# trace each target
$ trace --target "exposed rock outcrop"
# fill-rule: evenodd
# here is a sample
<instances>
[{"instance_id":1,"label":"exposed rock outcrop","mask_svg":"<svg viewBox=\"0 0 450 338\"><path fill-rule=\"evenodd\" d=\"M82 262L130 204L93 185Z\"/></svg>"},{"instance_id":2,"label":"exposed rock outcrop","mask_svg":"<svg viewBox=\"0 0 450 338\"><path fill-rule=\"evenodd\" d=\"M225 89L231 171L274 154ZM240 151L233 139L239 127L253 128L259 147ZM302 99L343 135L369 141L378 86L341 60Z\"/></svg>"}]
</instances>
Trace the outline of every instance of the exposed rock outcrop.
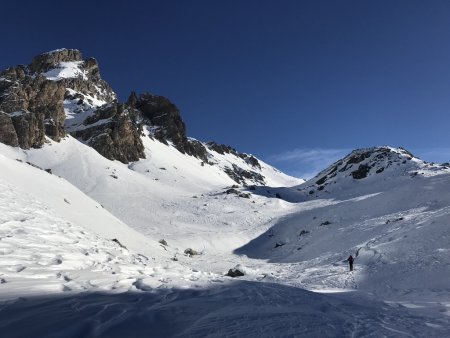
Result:
<instances>
[{"instance_id":1,"label":"exposed rock outcrop","mask_svg":"<svg viewBox=\"0 0 450 338\"><path fill-rule=\"evenodd\" d=\"M67 129L76 136L88 140L87 135L93 137L87 142L104 156L111 159L117 159L123 162L139 159L144 156L142 143L139 136L140 130L136 123L130 118L117 113L117 106L112 105L109 123L100 123L90 128L85 127L89 124L82 119L74 123L69 119L69 128L66 128L66 112L75 120L80 116L91 116L99 107L116 102L116 95L108 84L101 79L97 61L92 58L84 60L80 51L72 49L61 49L36 56L29 66L19 66L10 68L0 73L0 109L3 113L0 138L4 143L14 146L19 146L25 149L40 147L45 143L45 135L56 141L60 141L66 134Z\"/></svg>"},{"instance_id":2,"label":"exposed rock outcrop","mask_svg":"<svg viewBox=\"0 0 450 338\"><path fill-rule=\"evenodd\" d=\"M145 93L138 95L134 92L132 92L127 102L130 107L135 108L142 113L143 123L151 127L153 137L163 143L168 144L168 141L172 142L175 147L182 153L194 156L206 162L208 161L207 156L207 152L203 144L195 140L187 138L185 124L182 119L178 108L168 99L162 96Z\"/></svg>"},{"instance_id":3,"label":"exposed rock outcrop","mask_svg":"<svg viewBox=\"0 0 450 338\"><path fill-rule=\"evenodd\" d=\"M14 127L18 140L19 146L24 149L35 148L41 147L45 142L44 121L44 115L37 113L32 113L28 111L23 111L10 115L14 126Z\"/></svg>"},{"instance_id":4,"label":"exposed rock outcrop","mask_svg":"<svg viewBox=\"0 0 450 338\"><path fill-rule=\"evenodd\" d=\"M105 157L112 160L118 160L124 163L132 161L136 161L145 156L144 149L140 136L142 126L137 124L134 116L139 113L130 108L127 108L122 104L115 103L99 109L91 116L85 120L85 128L73 132L73 135L81 139L96 150Z\"/></svg>"},{"instance_id":5,"label":"exposed rock outcrop","mask_svg":"<svg viewBox=\"0 0 450 338\"><path fill-rule=\"evenodd\" d=\"M240 167L233 163L232 167L228 167L224 168L225 173L236 182L241 184L245 184L247 180L262 185L264 184L264 176L263 176L259 173L252 171L246 170Z\"/></svg>"},{"instance_id":6,"label":"exposed rock outcrop","mask_svg":"<svg viewBox=\"0 0 450 338\"><path fill-rule=\"evenodd\" d=\"M207 143L208 148L218 153L223 155L226 154L231 154L237 157L239 157L243 159L250 165L255 168L261 169L261 166L258 160L252 155L250 155L243 153L238 152L237 150L229 146L228 146L211 141Z\"/></svg>"},{"instance_id":7,"label":"exposed rock outcrop","mask_svg":"<svg viewBox=\"0 0 450 338\"><path fill-rule=\"evenodd\" d=\"M63 48L38 55L33 58L32 62L29 67L30 71L33 73L43 73L48 71L56 66L62 62L74 62L83 60L82 55L80 51L75 49L67 49Z\"/></svg>"},{"instance_id":8,"label":"exposed rock outcrop","mask_svg":"<svg viewBox=\"0 0 450 338\"><path fill-rule=\"evenodd\" d=\"M37 134L46 135L58 142L65 134L64 124L65 118L63 103L65 88L59 83L47 80L44 76L38 75L27 75L27 71L23 66L19 66L0 73L0 109L11 116L15 116L22 111L26 111L33 116L24 119L30 123L43 129ZM28 135L23 134L24 118L20 118L18 123L22 125L22 133L17 135L21 147L25 148L42 146L45 141L44 137L38 138ZM35 142L30 142L22 138L35 139Z\"/></svg>"},{"instance_id":9,"label":"exposed rock outcrop","mask_svg":"<svg viewBox=\"0 0 450 338\"><path fill-rule=\"evenodd\" d=\"M14 127L11 117L3 112L0 112L0 142L5 144L8 145L15 147L19 145L18 140L17 134Z\"/></svg>"}]
</instances>

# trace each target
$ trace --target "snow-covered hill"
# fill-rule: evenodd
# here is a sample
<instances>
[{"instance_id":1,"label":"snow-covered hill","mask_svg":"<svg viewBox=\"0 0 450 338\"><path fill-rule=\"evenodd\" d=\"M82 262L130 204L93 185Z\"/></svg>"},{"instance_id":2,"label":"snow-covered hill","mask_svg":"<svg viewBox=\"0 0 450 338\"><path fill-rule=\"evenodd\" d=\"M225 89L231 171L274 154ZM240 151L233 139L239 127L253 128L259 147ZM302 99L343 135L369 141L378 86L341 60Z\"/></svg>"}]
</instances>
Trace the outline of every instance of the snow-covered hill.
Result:
<instances>
[{"instance_id":1,"label":"snow-covered hill","mask_svg":"<svg viewBox=\"0 0 450 338\"><path fill-rule=\"evenodd\" d=\"M362 290L381 299L411 303L415 306L434 305L436 310L450 314L448 281L450 277L450 193L450 171L448 165L438 165L424 162L402 149L382 147L357 150L298 187L283 190L279 193L297 201L297 211L279 220L275 226L236 252L253 258L267 259L273 262L289 262L295 271L293 277L298 284L313 289L348 288ZM356 271L349 276L344 273L346 266L342 262L351 254L355 257Z\"/></svg>"}]
</instances>

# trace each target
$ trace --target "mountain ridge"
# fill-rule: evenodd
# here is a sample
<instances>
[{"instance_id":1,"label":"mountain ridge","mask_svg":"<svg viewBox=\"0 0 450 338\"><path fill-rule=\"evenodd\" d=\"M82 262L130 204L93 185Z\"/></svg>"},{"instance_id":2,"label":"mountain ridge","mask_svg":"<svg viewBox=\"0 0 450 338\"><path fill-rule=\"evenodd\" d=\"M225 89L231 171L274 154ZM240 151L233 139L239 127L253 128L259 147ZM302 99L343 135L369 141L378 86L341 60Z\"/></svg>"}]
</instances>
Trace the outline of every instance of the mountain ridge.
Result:
<instances>
[{"instance_id":1,"label":"mountain ridge","mask_svg":"<svg viewBox=\"0 0 450 338\"><path fill-rule=\"evenodd\" d=\"M116 94L108 83L101 78L99 65L95 58L84 59L80 50L63 48L41 54L34 57L29 65L12 67L0 72L0 142L25 149L42 147L47 143L46 136L58 143L68 134L93 148L103 156L111 160L117 160L125 164L137 161L146 157L142 138L149 137L167 145L173 145L180 153L198 158L202 165L215 165L217 155L232 154L240 162L240 158L247 163L247 167L235 162L223 168L224 172L238 184L266 184L259 160L252 155L241 153L230 147L212 142L202 142L187 136L185 123L177 106L168 99L163 96L146 93L137 94L133 91L126 102L120 103Z\"/></svg>"}]
</instances>

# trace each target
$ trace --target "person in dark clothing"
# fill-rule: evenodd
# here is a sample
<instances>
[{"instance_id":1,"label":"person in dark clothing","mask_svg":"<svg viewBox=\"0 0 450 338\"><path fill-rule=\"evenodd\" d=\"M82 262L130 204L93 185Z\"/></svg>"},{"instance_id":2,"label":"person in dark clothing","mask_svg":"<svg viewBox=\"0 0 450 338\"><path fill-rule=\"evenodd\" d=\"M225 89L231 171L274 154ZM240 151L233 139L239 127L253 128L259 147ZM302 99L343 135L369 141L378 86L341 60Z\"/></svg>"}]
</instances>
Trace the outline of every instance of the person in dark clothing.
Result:
<instances>
[{"instance_id":1,"label":"person in dark clothing","mask_svg":"<svg viewBox=\"0 0 450 338\"><path fill-rule=\"evenodd\" d=\"M353 267L354 257L353 259L352 255L350 255L347 260L349 263L349 267L350 271L353 271Z\"/></svg>"}]
</instances>

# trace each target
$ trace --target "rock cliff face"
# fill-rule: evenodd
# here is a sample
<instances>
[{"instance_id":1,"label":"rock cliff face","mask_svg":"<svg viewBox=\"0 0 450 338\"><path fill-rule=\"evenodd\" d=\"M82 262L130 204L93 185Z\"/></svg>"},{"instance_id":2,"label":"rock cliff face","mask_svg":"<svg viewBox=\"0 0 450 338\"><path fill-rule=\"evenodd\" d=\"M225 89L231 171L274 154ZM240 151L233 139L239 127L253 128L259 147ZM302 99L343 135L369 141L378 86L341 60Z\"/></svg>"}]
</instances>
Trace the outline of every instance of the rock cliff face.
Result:
<instances>
[{"instance_id":1,"label":"rock cliff face","mask_svg":"<svg viewBox=\"0 0 450 338\"><path fill-rule=\"evenodd\" d=\"M240 153L231 147L211 142L206 144L187 137L185 124L176 105L165 97L147 93L137 94L133 91L126 103L118 103L116 95L108 83L101 79L98 62L93 58L83 59L81 52L75 49L60 49L35 56L29 65L12 67L0 72L0 142L25 149L42 147L46 141L46 137L58 142L68 134L73 136L92 147L106 158L127 163L146 157L142 140L144 128L149 136L165 144L171 144L181 153L199 158L202 165L220 165L214 156L229 154L241 159L247 164L245 169L234 163L220 164L224 172L238 183L252 182L258 184L264 184L264 177L256 171L262 170L260 164L256 158L250 155Z\"/></svg>"},{"instance_id":2,"label":"rock cliff face","mask_svg":"<svg viewBox=\"0 0 450 338\"><path fill-rule=\"evenodd\" d=\"M72 135L83 140L105 157L111 160L118 160L124 163L132 161L136 161L144 157L144 148L141 139L142 125L136 122L139 112L122 104L112 103L99 108L91 115L86 118L84 122L84 128L80 128L72 132Z\"/></svg>"},{"instance_id":3,"label":"rock cliff face","mask_svg":"<svg viewBox=\"0 0 450 338\"><path fill-rule=\"evenodd\" d=\"M200 142L187 138L185 124L182 119L178 108L173 103L163 96L153 95L149 93L143 93L138 96L134 91L130 96L127 103L130 107L138 109L141 113L143 123L151 127L153 137L166 144L169 141L182 153L194 156L208 163L206 149Z\"/></svg>"},{"instance_id":4,"label":"rock cliff face","mask_svg":"<svg viewBox=\"0 0 450 338\"><path fill-rule=\"evenodd\" d=\"M59 141L69 132L88 141L82 131L87 129L87 134L92 134L97 139L88 140L90 144L103 155L111 159L116 159L125 162L143 157L142 144L139 137L138 126L129 118L125 115L121 116L115 113L110 116L111 121L101 127L97 126L97 136L92 132L92 128L86 128L85 119L92 115L100 115L95 113L97 109L108 104L112 105L109 111L118 112L113 107L116 102L116 95L108 84L101 79L97 61L92 58L84 60L81 53L77 50L71 49L61 49L36 56L28 66L19 65L8 69L0 73L0 91L1 133L0 138L2 142L12 146L19 146L25 149L42 147L45 142L46 135L55 141ZM129 144L136 145L136 149L130 150ZM123 155L130 152L129 156Z\"/></svg>"}]
</instances>

